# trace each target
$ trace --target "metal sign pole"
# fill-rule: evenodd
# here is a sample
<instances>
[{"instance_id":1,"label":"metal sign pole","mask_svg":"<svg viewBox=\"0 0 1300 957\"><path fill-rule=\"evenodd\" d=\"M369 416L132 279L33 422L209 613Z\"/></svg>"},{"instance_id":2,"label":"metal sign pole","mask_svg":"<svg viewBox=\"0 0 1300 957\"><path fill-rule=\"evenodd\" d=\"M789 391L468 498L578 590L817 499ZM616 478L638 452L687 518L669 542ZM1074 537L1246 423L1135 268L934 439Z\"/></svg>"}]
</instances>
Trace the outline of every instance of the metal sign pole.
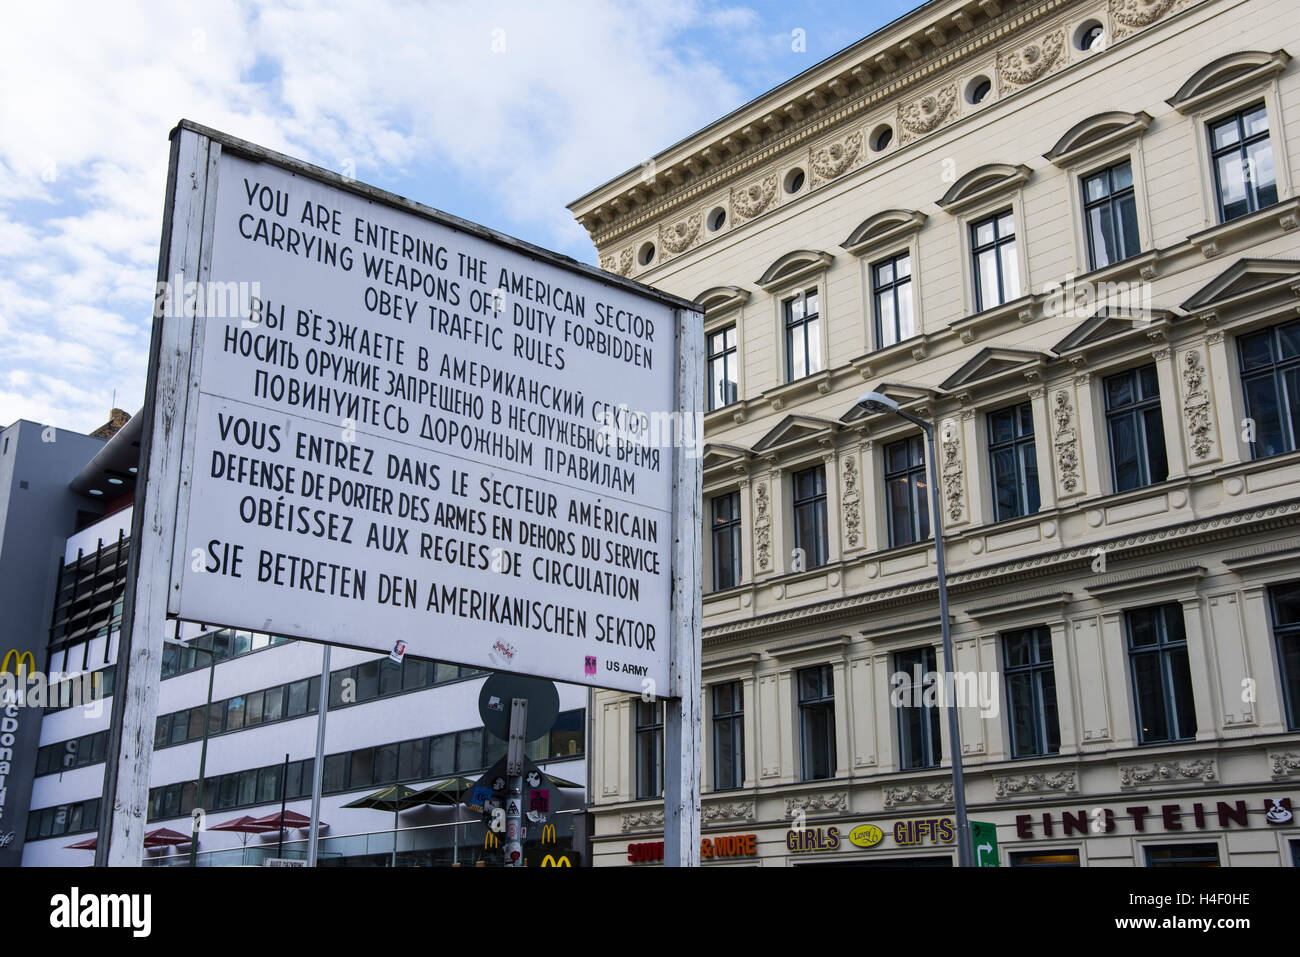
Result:
<instances>
[{"instance_id":1,"label":"metal sign pole","mask_svg":"<svg viewBox=\"0 0 1300 957\"><path fill-rule=\"evenodd\" d=\"M175 526L185 469L180 440L191 394L191 360L196 320L192 310L160 309L155 306L137 488L135 498L123 617L119 633L116 681L107 746L95 866L141 866L167 609ZM158 277L160 283L205 281L211 252L203 246L204 225L214 217L216 165L221 146L191 131L178 131L173 139ZM172 301L183 299L184 289L171 288Z\"/></svg>"},{"instance_id":2,"label":"metal sign pole","mask_svg":"<svg viewBox=\"0 0 1300 957\"><path fill-rule=\"evenodd\" d=\"M513 698L512 702L507 755L507 774L509 779L506 814L506 840L504 844L505 866L523 866L522 829L523 784L528 702L527 698Z\"/></svg>"},{"instance_id":3,"label":"metal sign pole","mask_svg":"<svg viewBox=\"0 0 1300 957\"><path fill-rule=\"evenodd\" d=\"M322 790L326 724L329 696L331 646L325 643L323 650L321 680L318 701L318 718L316 752L313 767L312 798L311 802L309 848L307 867L316 867L318 858L320 807Z\"/></svg>"},{"instance_id":4,"label":"metal sign pole","mask_svg":"<svg viewBox=\"0 0 1300 957\"><path fill-rule=\"evenodd\" d=\"M700 866L701 764L701 672L702 476L703 316L697 312L676 311L677 370L675 396L680 425L674 455L672 572L671 647L669 700L665 703L664 866Z\"/></svg>"}]
</instances>

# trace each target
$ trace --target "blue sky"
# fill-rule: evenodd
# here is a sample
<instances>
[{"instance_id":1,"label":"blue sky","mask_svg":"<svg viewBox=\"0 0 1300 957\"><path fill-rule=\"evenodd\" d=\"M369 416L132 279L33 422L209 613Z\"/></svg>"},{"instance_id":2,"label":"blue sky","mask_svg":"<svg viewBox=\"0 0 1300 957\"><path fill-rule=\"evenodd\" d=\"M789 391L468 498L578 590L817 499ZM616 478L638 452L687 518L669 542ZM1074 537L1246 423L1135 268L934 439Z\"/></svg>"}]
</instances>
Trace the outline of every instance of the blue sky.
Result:
<instances>
[{"instance_id":1,"label":"blue sky","mask_svg":"<svg viewBox=\"0 0 1300 957\"><path fill-rule=\"evenodd\" d=\"M112 401L134 414L142 402L166 167L168 130L183 116L592 263L595 250L564 206L580 195L917 6L915 0L738 3L693 0L422 3L374 0L361 4L282 0L262 3L23 4L8 11L0 40L0 427L22 418L87 432L105 421Z\"/></svg>"}]
</instances>

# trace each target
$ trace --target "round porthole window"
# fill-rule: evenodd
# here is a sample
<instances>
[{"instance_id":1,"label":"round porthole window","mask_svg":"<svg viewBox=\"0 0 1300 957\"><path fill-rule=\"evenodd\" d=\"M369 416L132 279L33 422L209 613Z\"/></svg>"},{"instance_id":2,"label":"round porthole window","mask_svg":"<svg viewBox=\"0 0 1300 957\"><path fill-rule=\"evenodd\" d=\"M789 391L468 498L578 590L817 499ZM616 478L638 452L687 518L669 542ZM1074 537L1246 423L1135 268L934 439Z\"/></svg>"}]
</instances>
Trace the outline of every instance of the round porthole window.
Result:
<instances>
[{"instance_id":1,"label":"round porthole window","mask_svg":"<svg viewBox=\"0 0 1300 957\"><path fill-rule=\"evenodd\" d=\"M805 180L805 172L800 168L796 168L788 172L784 180L784 191L788 194L793 194L798 192L804 184Z\"/></svg>"},{"instance_id":2,"label":"round porthole window","mask_svg":"<svg viewBox=\"0 0 1300 957\"><path fill-rule=\"evenodd\" d=\"M647 242L640 249L638 253L638 261L643 266L648 266L654 259L656 250L653 243Z\"/></svg>"},{"instance_id":3,"label":"round porthole window","mask_svg":"<svg viewBox=\"0 0 1300 957\"><path fill-rule=\"evenodd\" d=\"M892 142L893 136L893 130L888 124L882 124L873 131L870 138L871 148L876 152L881 152L888 148Z\"/></svg>"},{"instance_id":4,"label":"round porthole window","mask_svg":"<svg viewBox=\"0 0 1300 957\"><path fill-rule=\"evenodd\" d=\"M981 75L971 80L966 89L966 99L968 103L974 105L980 103L988 97L991 91L991 82L989 78Z\"/></svg>"},{"instance_id":5,"label":"round porthole window","mask_svg":"<svg viewBox=\"0 0 1300 957\"><path fill-rule=\"evenodd\" d=\"M1085 51L1100 49L1103 44L1105 33L1103 25L1095 20L1089 20L1080 26L1075 34L1075 45L1078 50Z\"/></svg>"},{"instance_id":6,"label":"round porthole window","mask_svg":"<svg viewBox=\"0 0 1300 957\"><path fill-rule=\"evenodd\" d=\"M726 210L721 207L715 207L709 214L707 218L707 227L710 232L715 232L721 229L725 224L727 216Z\"/></svg>"}]
</instances>

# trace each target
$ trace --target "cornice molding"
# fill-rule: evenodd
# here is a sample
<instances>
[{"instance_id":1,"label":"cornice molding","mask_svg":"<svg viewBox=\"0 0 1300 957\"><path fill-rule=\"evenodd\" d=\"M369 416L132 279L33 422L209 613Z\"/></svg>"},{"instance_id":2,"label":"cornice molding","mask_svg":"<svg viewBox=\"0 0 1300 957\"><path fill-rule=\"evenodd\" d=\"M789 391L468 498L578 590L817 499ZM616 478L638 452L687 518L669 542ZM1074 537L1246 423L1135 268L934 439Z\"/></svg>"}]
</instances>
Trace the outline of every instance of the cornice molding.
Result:
<instances>
[{"instance_id":1,"label":"cornice molding","mask_svg":"<svg viewBox=\"0 0 1300 957\"><path fill-rule=\"evenodd\" d=\"M1025 558L948 574L949 595L983 591L990 583L1013 584L1092 566L1097 548L1104 548L1111 561L1155 555L1235 536L1244 525L1256 532L1300 526L1300 498L1259 507L1055 551L1044 552ZM785 630L795 623L800 627L817 626L866 612L933 601L938 589L934 579L924 579L766 614L703 628L704 641L712 643L749 639ZM856 556L852 564L879 560L879 555ZM821 571L844 571L845 561L838 566L824 566Z\"/></svg>"}]
</instances>

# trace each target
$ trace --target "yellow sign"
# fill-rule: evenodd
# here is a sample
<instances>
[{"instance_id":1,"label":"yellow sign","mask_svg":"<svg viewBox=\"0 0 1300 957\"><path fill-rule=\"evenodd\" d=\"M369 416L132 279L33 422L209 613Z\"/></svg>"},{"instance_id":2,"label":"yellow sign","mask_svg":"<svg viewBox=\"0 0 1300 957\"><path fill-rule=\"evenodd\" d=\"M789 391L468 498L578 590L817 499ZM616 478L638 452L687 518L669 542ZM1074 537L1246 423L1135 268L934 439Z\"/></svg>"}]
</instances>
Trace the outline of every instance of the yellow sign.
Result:
<instances>
[{"instance_id":1,"label":"yellow sign","mask_svg":"<svg viewBox=\"0 0 1300 957\"><path fill-rule=\"evenodd\" d=\"M883 838L883 832L878 826L870 824L856 826L850 833L849 838L852 844L859 847L868 848L877 845Z\"/></svg>"},{"instance_id":2,"label":"yellow sign","mask_svg":"<svg viewBox=\"0 0 1300 957\"><path fill-rule=\"evenodd\" d=\"M542 860L540 866L545 867L571 867L572 865L568 856L563 854L559 855L558 860L555 855L547 854Z\"/></svg>"},{"instance_id":3,"label":"yellow sign","mask_svg":"<svg viewBox=\"0 0 1300 957\"><path fill-rule=\"evenodd\" d=\"M15 649L10 649L3 659L3 663L0 667L0 674L10 672L16 676L26 673L31 673L35 671L35 661L33 653L29 651L20 653ZM24 658L27 662L24 670Z\"/></svg>"}]
</instances>

